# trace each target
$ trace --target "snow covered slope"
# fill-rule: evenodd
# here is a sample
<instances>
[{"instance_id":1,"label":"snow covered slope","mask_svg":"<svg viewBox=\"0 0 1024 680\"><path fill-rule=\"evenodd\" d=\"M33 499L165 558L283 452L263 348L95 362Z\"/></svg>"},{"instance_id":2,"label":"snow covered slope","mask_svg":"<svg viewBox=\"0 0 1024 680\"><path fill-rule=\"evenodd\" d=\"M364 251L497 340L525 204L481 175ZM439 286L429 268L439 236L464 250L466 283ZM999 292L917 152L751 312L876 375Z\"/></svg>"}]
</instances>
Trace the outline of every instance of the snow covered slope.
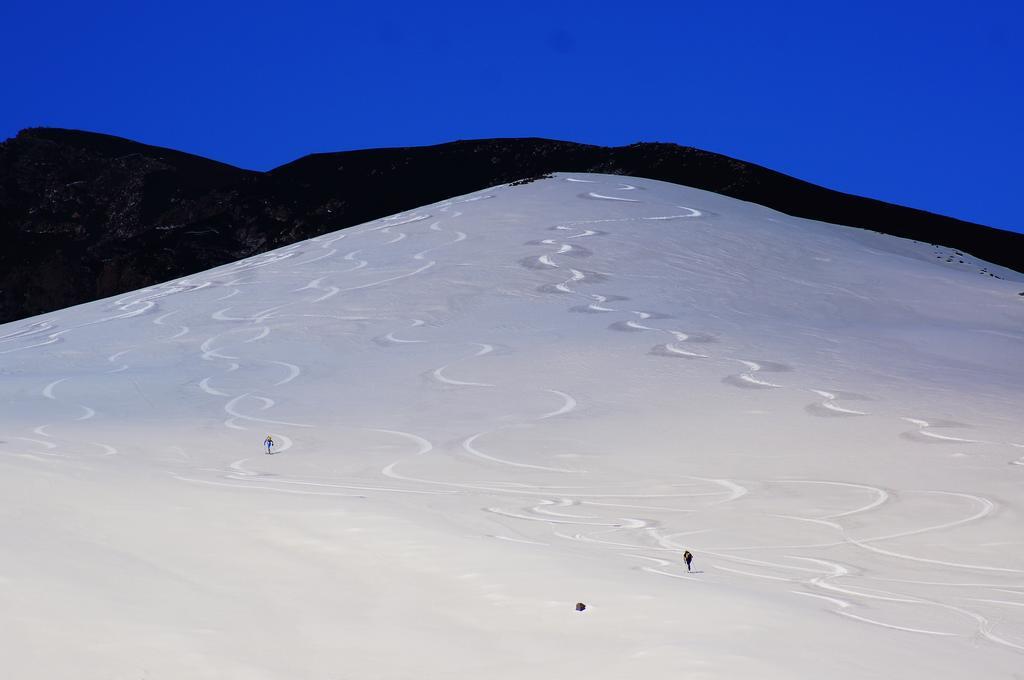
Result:
<instances>
[{"instance_id":1,"label":"snow covered slope","mask_svg":"<svg viewBox=\"0 0 1024 680\"><path fill-rule=\"evenodd\" d=\"M1024 302L1021 276L937 247L784 216L766 208L671 184L598 175L560 175L523 186L496 188L318 238L165 285L0 327L0 656L6 678L720 678L1012 677L1024 667ZM273 456L260 448L268 432L279 442ZM693 574L680 561L686 548L695 554Z\"/></svg>"}]
</instances>

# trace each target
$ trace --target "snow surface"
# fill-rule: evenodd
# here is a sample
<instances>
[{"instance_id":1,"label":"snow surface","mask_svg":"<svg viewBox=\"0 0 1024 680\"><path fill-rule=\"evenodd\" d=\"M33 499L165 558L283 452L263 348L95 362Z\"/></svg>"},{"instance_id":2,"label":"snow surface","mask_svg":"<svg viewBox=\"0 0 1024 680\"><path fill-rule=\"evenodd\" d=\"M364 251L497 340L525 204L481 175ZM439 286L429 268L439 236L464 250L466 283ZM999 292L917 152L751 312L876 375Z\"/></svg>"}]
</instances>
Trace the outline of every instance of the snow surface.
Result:
<instances>
[{"instance_id":1,"label":"snow surface","mask_svg":"<svg viewBox=\"0 0 1024 680\"><path fill-rule=\"evenodd\" d=\"M1020 275L935 246L790 217L715 194L648 180L592 175L560 175L523 186L495 188L324 236L177 281L0 327L0 660L10 678L771 678L1018 677L1024 666L1024 390L1024 286ZM264 455L261 443L268 432L279 442L274 456ZM686 548L695 554L693 575L681 563Z\"/></svg>"}]
</instances>

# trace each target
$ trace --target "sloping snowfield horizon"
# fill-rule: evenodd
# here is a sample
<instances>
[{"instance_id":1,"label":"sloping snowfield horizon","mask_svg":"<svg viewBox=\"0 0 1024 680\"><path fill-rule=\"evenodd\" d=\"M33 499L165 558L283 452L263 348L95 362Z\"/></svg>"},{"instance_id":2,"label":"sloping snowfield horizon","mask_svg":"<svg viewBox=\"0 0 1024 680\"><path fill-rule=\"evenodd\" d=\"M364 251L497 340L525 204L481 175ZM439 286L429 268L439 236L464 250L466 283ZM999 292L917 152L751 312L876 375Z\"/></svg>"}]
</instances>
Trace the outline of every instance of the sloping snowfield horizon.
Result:
<instances>
[{"instance_id":1,"label":"sloping snowfield horizon","mask_svg":"<svg viewBox=\"0 0 1024 680\"><path fill-rule=\"evenodd\" d=\"M1024 276L945 248L793 217L715 194L651 180L588 174L560 174L522 186L496 187L323 236L159 286L0 326L0 538L0 656L7 678L146 678L791 678L1019 678L1024 664L1024 387ZM268 433L277 441L273 456L261 449ZM686 548L695 554L692 574L681 561Z\"/></svg>"}]
</instances>

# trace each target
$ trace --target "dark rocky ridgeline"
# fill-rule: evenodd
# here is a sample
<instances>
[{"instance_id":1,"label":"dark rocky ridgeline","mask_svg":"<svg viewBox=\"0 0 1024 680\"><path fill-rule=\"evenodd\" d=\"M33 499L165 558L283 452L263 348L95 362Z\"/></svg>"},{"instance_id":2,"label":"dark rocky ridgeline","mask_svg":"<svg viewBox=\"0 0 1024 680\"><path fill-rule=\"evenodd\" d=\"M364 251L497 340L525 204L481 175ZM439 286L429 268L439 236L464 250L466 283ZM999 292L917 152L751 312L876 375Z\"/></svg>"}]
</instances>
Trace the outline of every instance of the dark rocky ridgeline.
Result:
<instances>
[{"instance_id":1,"label":"dark rocky ridgeline","mask_svg":"<svg viewBox=\"0 0 1024 680\"><path fill-rule=\"evenodd\" d=\"M57 129L31 129L0 145L0 323L111 295L214 266L284 243L295 216L271 198L273 183L262 173L250 172L199 157L104 135Z\"/></svg>"},{"instance_id":2,"label":"dark rocky ridgeline","mask_svg":"<svg viewBox=\"0 0 1024 680\"><path fill-rule=\"evenodd\" d=\"M368 150L310 155L265 173L248 171L196 156L105 135L61 129L29 128L0 146L0 323L111 295L213 267L302 239L490 186L562 171L621 174L679 183L766 205L792 215L860 227L955 248L1024 272L1024 236L911 209L828 190L754 165L689 147L652 143L610 148L539 139L498 139L454 142L435 146Z\"/></svg>"}]
</instances>

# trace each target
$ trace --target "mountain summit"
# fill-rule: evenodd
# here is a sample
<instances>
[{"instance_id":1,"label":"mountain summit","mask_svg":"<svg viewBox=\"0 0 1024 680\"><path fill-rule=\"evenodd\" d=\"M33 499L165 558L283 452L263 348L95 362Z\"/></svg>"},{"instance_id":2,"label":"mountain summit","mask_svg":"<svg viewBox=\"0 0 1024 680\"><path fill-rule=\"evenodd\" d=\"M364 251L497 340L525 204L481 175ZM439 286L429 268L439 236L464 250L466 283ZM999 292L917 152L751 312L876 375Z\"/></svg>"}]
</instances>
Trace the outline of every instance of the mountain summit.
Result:
<instances>
[{"instance_id":1,"label":"mountain summit","mask_svg":"<svg viewBox=\"0 0 1024 680\"><path fill-rule=\"evenodd\" d=\"M766 206L791 215L863 228L945 246L1018 270L1024 270L1024 236L818 187L756 165L688 147L650 142L612 148L541 139L495 139L454 142L435 146L367 150L310 155L265 173L249 171L196 156L106 135L65 129L33 128L0 144L0 233L6 246L0 252L0 323L132 290L264 252L270 249L456 195L557 171L595 172L651 178L702 189Z\"/></svg>"}]
</instances>

